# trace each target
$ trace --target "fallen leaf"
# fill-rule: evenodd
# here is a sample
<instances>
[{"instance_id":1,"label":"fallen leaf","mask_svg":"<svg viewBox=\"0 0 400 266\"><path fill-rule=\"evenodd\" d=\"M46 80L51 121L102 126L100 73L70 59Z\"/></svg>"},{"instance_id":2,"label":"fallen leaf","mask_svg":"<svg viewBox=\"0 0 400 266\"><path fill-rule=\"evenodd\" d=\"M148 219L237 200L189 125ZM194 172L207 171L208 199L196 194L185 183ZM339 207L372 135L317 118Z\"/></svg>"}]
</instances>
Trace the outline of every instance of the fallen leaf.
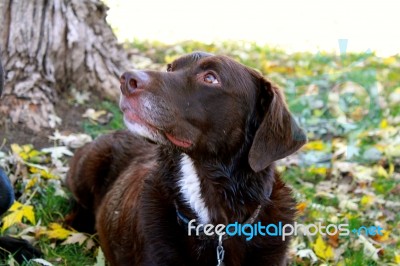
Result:
<instances>
[{"instance_id":1,"label":"fallen leaf","mask_svg":"<svg viewBox=\"0 0 400 266\"><path fill-rule=\"evenodd\" d=\"M307 204L306 202L299 202L301 203L297 204L296 208L297 208L299 214L305 213L304 212L305 208L306 210Z\"/></svg>"},{"instance_id":2,"label":"fallen leaf","mask_svg":"<svg viewBox=\"0 0 400 266\"><path fill-rule=\"evenodd\" d=\"M394 261L395 263L400 265L400 254L399 253L395 253Z\"/></svg>"},{"instance_id":3,"label":"fallen leaf","mask_svg":"<svg viewBox=\"0 0 400 266\"><path fill-rule=\"evenodd\" d=\"M35 258L35 259L30 260L44 266L52 266L54 265L49 262L43 259L39 258Z\"/></svg>"},{"instance_id":4,"label":"fallen leaf","mask_svg":"<svg viewBox=\"0 0 400 266\"><path fill-rule=\"evenodd\" d=\"M358 202L357 204L357 199L350 199L346 198L348 199L341 200L339 204L339 208L342 209L352 210L355 211L359 209Z\"/></svg>"},{"instance_id":5,"label":"fallen leaf","mask_svg":"<svg viewBox=\"0 0 400 266\"><path fill-rule=\"evenodd\" d=\"M16 200L12 206L11 206L9 210L9 214L5 216L2 220L3 224L0 232L4 232L5 230L13 225L18 223L22 223L22 218L26 218L30 223L35 224L35 215L33 210L33 206L28 205L24 205L22 204L17 201Z\"/></svg>"},{"instance_id":6,"label":"fallen leaf","mask_svg":"<svg viewBox=\"0 0 400 266\"><path fill-rule=\"evenodd\" d=\"M86 110L86 111L82 116L85 118L87 118L94 122L96 122L102 124L107 124L112 118L113 117L112 114L104 110L101 110L97 111L91 108L90 108Z\"/></svg>"},{"instance_id":7,"label":"fallen leaf","mask_svg":"<svg viewBox=\"0 0 400 266\"><path fill-rule=\"evenodd\" d=\"M318 235L318 236L314 244L313 243L313 248L317 256L325 260L329 260L333 258L334 256L334 251L332 247L328 244L326 244L321 235Z\"/></svg>"},{"instance_id":8,"label":"fallen leaf","mask_svg":"<svg viewBox=\"0 0 400 266\"><path fill-rule=\"evenodd\" d=\"M39 177L35 177L31 178L28 182L25 187L25 191L30 191L28 190L37 184L39 179L37 178Z\"/></svg>"},{"instance_id":9,"label":"fallen leaf","mask_svg":"<svg viewBox=\"0 0 400 266\"><path fill-rule=\"evenodd\" d=\"M98 253L96 257L96 264L95 262L94 266L103 266L107 265L105 263L105 257L103 252L101 248L98 248Z\"/></svg>"},{"instance_id":10,"label":"fallen leaf","mask_svg":"<svg viewBox=\"0 0 400 266\"><path fill-rule=\"evenodd\" d=\"M92 140L91 136L90 136L86 134L76 134L62 135L59 131L55 131L53 135L53 136L48 137L53 140L60 141L65 145L70 148L74 148L75 149L81 147L87 143L91 142Z\"/></svg>"},{"instance_id":11,"label":"fallen leaf","mask_svg":"<svg viewBox=\"0 0 400 266\"><path fill-rule=\"evenodd\" d=\"M321 151L325 149L326 147L326 145L322 142L324 141L318 140L314 141L311 141L306 144L303 148L303 150L314 150Z\"/></svg>"},{"instance_id":12,"label":"fallen leaf","mask_svg":"<svg viewBox=\"0 0 400 266\"><path fill-rule=\"evenodd\" d=\"M373 238L373 240L374 240L381 243L386 242L390 239L390 231L386 230L382 230L382 235L378 234L377 234L371 238Z\"/></svg>"},{"instance_id":13,"label":"fallen leaf","mask_svg":"<svg viewBox=\"0 0 400 266\"><path fill-rule=\"evenodd\" d=\"M325 167L317 167L313 165L314 166L311 166L308 170L311 174L322 175L326 175L327 171L327 168Z\"/></svg>"},{"instance_id":14,"label":"fallen leaf","mask_svg":"<svg viewBox=\"0 0 400 266\"><path fill-rule=\"evenodd\" d=\"M328 240L328 242L332 247L337 248L339 247L339 232L337 232L337 233L333 235L329 234L327 234Z\"/></svg>"},{"instance_id":15,"label":"fallen leaf","mask_svg":"<svg viewBox=\"0 0 400 266\"><path fill-rule=\"evenodd\" d=\"M375 197L371 195L363 195L363 196L360 201L360 204L365 206L369 206L373 204L375 199Z\"/></svg>"},{"instance_id":16,"label":"fallen leaf","mask_svg":"<svg viewBox=\"0 0 400 266\"><path fill-rule=\"evenodd\" d=\"M75 88L72 88L71 93L77 103L81 105L90 100L90 92L88 91L79 91Z\"/></svg>"},{"instance_id":17,"label":"fallen leaf","mask_svg":"<svg viewBox=\"0 0 400 266\"><path fill-rule=\"evenodd\" d=\"M369 257L376 261L377 260L379 259L378 253L380 249L375 248L373 244L365 237L362 235L358 235L359 239L356 241L363 245L363 249L365 256Z\"/></svg>"},{"instance_id":18,"label":"fallen leaf","mask_svg":"<svg viewBox=\"0 0 400 266\"><path fill-rule=\"evenodd\" d=\"M384 129L388 127L388 121L385 119L383 119L380 124L380 128Z\"/></svg>"},{"instance_id":19,"label":"fallen leaf","mask_svg":"<svg viewBox=\"0 0 400 266\"><path fill-rule=\"evenodd\" d=\"M55 147L42 149L42 152L46 153L50 153L53 160L59 159L63 157L64 156L73 156L73 153L64 146L57 146L59 147Z\"/></svg>"},{"instance_id":20,"label":"fallen leaf","mask_svg":"<svg viewBox=\"0 0 400 266\"><path fill-rule=\"evenodd\" d=\"M79 243L77 244L82 245L88 238L85 234L81 233L71 233L73 234L69 235L67 239L61 243L61 245L65 245Z\"/></svg>"},{"instance_id":21,"label":"fallen leaf","mask_svg":"<svg viewBox=\"0 0 400 266\"><path fill-rule=\"evenodd\" d=\"M56 223L51 223L49 226L49 230L44 231L40 234L43 234L47 236L52 239L56 239L63 240L67 238L72 234L75 232L66 229L61 226L60 224Z\"/></svg>"},{"instance_id":22,"label":"fallen leaf","mask_svg":"<svg viewBox=\"0 0 400 266\"><path fill-rule=\"evenodd\" d=\"M308 249L305 249L297 251L296 255L301 258L303 259L306 258L310 259L312 264L317 262L319 260L313 251L314 250Z\"/></svg>"}]
</instances>

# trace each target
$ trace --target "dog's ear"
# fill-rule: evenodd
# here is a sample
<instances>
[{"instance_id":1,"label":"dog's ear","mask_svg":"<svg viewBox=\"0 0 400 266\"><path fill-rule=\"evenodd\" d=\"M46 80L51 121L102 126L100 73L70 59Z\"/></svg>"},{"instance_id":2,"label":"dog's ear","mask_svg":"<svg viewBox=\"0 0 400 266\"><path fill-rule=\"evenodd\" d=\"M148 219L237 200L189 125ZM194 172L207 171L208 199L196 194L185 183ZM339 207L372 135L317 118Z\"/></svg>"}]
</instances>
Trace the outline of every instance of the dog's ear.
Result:
<instances>
[{"instance_id":1,"label":"dog's ear","mask_svg":"<svg viewBox=\"0 0 400 266\"><path fill-rule=\"evenodd\" d=\"M278 88L274 86L268 81L261 77L260 78L260 94L258 101L264 116L261 123L256 132L249 154L249 163L252 169L256 172L263 170L273 162L283 158L295 152L307 142L305 133L298 125L289 111L285 101L284 97Z\"/></svg>"}]
</instances>

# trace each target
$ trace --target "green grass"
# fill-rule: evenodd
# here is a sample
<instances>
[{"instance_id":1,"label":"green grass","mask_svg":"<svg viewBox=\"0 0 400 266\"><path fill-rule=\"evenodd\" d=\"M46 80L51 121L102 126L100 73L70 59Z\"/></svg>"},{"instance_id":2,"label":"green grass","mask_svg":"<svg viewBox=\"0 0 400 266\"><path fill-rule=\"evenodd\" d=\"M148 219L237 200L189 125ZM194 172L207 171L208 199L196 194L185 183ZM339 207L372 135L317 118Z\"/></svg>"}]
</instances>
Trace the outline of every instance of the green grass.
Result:
<instances>
[{"instance_id":1,"label":"green grass","mask_svg":"<svg viewBox=\"0 0 400 266\"><path fill-rule=\"evenodd\" d=\"M93 137L96 137L102 134L106 134L117 129L121 129L124 128L123 120L123 116L118 106L115 104L111 102L107 101L104 101L99 104L98 109L103 110L105 110L111 113L112 113L113 117L109 123L105 125L100 125L91 121L85 120L83 123L83 131Z\"/></svg>"},{"instance_id":2,"label":"green grass","mask_svg":"<svg viewBox=\"0 0 400 266\"><path fill-rule=\"evenodd\" d=\"M50 185L50 186L44 188L42 192L37 194L37 195L32 201L32 205L36 206L35 211L36 209L36 219L40 220L44 225L57 221L62 221L67 213L71 210L71 206L70 202L67 198L60 196L56 194L57 192L55 187Z\"/></svg>"},{"instance_id":3,"label":"green grass","mask_svg":"<svg viewBox=\"0 0 400 266\"><path fill-rule=\"evenodd\" d=\"M82 247L78 244L62 245L56 245L53 247L48 246L48 241L42 241L40 245L41 250L47 254L46 259L53 264L56 265L75 266L94 265L96 261L93 252L85 252Z\"/></svg>"}]
</instances>

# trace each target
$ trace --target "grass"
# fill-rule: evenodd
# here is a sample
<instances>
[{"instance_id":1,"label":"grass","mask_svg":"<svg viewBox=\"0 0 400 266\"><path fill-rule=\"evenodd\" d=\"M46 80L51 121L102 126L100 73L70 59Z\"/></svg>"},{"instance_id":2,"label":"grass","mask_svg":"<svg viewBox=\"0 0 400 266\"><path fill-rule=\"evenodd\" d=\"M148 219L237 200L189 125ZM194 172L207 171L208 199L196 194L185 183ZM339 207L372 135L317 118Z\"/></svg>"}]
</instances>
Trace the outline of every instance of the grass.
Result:
<instances>
[{"instance_id":1,"label":"grass","mask_svg":"<svg viewBox=\"0 0 400 266\"><path fill-rule=\"evenodd\" d=\"M102 101L97 108L104 110L105 110L113 115L113 119L107 124L103 126L91 121L87 120L83 121L83 131L93 137L96 137L102 134L106 134L116 129L119 129L124 128L123 119L122 113L117 105L109 101Z\"/></svg>"},{"instance_id":2,"label":"grass","mask_svg":"<svg viewBox=\"0 0 400 266\"><path fill-rule=\"evenodd\" d=\"M319 222L326 224L347 223L350 229L374 225L383 227L386 233L382 236L322 236L322 243L317 236L296 236L290 249L291 265L394 265L400 264L400 159L400 56L380 58L371 53L337 55L323 52L289 54L281 50L246 42L210 44L195 42L186 42L174 45L167 45L162 43L135 40L125 46L152 60L146 67L165 71L165 65L183 54L198 50L228 55L243 63L260 71L284 89L290 109L307 133L310 141L297 155L292 156L293 164L289 167L284 163L278 164L285 180L292 188L299 204L297 222L307 224ZM32 224L25 218L6 230L5 233L21 234L27 227L33 230L25 234L33 238L46 255L46 259L55 265L103 265L97 261L101 254L96 243L92 246L87 244L94 238L87 235L82 243L61 244L76 233L72 231L66 238L50 237L51 224L55 222L61 223L70 206L60 179L66 172L58 167L67 165L68 155L55 160L48 154L26 157L30 150L16 153L24 160L16 160L10 157L0 158L0 163L11 173L18 173L17 191L18 201L33 207L37 224ZM82 131L94 137L123 127L122 116L116 104L103 102L95 107L113 114L113 118L106 126L85 119L82 123ZM33 163L48 167L46 171L56 173L54 178L45 178L46 174L30 170ZM142 59L132 58L135 64L141 67ZM315 257L305 254L309 250Z\"/></svg>"},{"instance_id":3,"label":"grass","mask_svg":"<svg viewBox=\"0 0 400 266\"><path fill-rule=\"evenodd\" d=\"M48 224L55 221L62 221L65 216L70 210L70 205L69 200L62 196L56 195L57 189L53 186L49 186L44 188L43 192L38 194L32 201L32 205L37 207L35 209L36 218L41 221L45 224Z\"/></svg>"}]
</instances>

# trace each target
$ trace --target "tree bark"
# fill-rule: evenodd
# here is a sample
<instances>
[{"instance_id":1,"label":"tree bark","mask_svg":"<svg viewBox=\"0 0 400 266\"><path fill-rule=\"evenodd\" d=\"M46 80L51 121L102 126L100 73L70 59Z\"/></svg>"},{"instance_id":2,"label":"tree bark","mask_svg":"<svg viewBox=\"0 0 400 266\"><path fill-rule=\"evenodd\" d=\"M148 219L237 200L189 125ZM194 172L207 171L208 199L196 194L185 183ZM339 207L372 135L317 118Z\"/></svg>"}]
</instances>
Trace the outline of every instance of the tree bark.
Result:
<instances>
[{"instance_id":1,"label":"tree bark","mask_svg":"<svg viewBox=\"0 0 400 266\"><path fill-rule=\"evenodd\" d=\"M54 106L57 102L63 100L63 93L73 87L79 90L89 90L107 98L116 99L119 93L119 88L118 76L126 69L130 67L127 55L119 45L110 27L105 20L107 7L99 0L0 0L0 47L5 73L5 85L0 107L0 114L4 117L8 117L14 123L22 123L31 129L37 131L43 128L55 127L57 119Z\"/></svg>"}]
</instances>

